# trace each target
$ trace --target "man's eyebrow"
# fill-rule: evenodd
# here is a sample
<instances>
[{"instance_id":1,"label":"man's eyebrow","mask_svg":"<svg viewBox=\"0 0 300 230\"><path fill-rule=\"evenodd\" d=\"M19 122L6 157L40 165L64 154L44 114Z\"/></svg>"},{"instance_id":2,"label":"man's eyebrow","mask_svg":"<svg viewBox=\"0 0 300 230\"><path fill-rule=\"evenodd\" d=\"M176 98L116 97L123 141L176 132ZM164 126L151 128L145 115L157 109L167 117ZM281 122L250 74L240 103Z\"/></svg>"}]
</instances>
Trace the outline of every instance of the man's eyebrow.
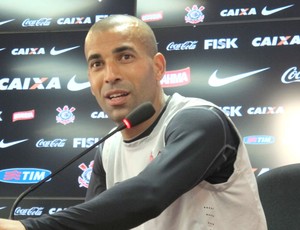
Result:
<instances>
[{"instance_id":1,"label":"man's eyebrow","mask_svg":"<svg viewBox=\"0 0 300 230\"><path fill-rule=\"evenodd\" d=\"M100 54L93 54L89 56L87 62L89 62L94 59L98 59L102 57L101 56Z\"/></svg>"},{"instance_id":2,"label":"man's eyebrow","mask_svg":"<svg viewBox=\"0 0 300 230\"><path fill-rule=\"evenodd\" d=\"M135 52L135 49L129 46L120 46L122 47L118 47L113 50L112 53L117 54L115 53L120 53L128 50L131 51ZM99 54L93 54L89 56L87 62L89 62L94 59L100 59L102 56Z\"/></svg>"},{"instance_id":3,"label":"man's eyebrow","mask_svg":"<svg viewBox=\"0 0 300 230\"><path fill-rule=\"evenodd\" d=\"M115 48L113 51L113 53L121 53L121 52L129 50L130 51L134 51L135 53L135 51L132 47L128 46L120 46L122 47Z\"/></svg>"}]
</instances>

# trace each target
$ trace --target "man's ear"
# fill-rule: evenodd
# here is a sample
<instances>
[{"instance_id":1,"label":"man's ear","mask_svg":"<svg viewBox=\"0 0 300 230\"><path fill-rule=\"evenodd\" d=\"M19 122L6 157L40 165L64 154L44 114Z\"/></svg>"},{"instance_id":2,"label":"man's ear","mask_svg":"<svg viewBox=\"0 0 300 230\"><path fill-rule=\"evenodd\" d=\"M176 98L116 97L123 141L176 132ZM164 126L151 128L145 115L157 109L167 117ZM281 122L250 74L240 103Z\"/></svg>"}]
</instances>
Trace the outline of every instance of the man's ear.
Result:
<instances>
[{"instance_id":1,"label":"man's ear","mask_svg":"<svg viewBox=\"0 0 300 230\"><path fill-rule=\"evenodd\" d=\"M157 53L154 57L154 61L156 77L156 78L159 82L163 77L165 73L166 69L166 61L164 55L161 53Z\"/></svg>"}]
</instances>

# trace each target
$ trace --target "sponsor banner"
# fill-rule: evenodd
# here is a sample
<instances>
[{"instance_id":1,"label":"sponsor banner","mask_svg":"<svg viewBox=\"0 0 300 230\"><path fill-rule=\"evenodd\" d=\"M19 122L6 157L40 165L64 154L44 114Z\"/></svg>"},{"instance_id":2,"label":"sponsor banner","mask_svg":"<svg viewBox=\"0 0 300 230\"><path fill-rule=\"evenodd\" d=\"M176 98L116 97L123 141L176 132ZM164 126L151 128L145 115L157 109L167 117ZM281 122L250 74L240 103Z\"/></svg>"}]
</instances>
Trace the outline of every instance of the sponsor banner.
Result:
<instances>
[{"instance_id":1,"label":"sponsor banner","mask_svg":"<svg viewBox=\"0 0 300 230\"><path fill-rule=\"evenodd\" d=\"M11 168L9 169L4 169L0 170L0 182L6 183L19 184L33 184L38 182L46 177L51 174L51 171L45 169L33 168Z\"/></svg>"},{"instance_id":2,"label":"sponsor banner","mask_svg":"<svg viewBox=\"0 0 300 230\"><path fill-rule=\"evenodd\" d=\"M243 142L246 144L256 145L271 144L275 143L275 137L267 135L253 135L251 136L247 136L243 138Z\"/></svg>"},{"instance_id":3,"label":"sponsor banner","mask_svg":"<svg viewBox=\"0 0 300 230\"><path fill-rule=\"evenodd\" d=\"M84 202L84 198L77 198L77 197L65 199L66 198L49 197L44 196L40 197L30 197L29 200L26 196L19 205L15 208L14 215L15 219L18 220L27 218L32 217L38 217L42 215L47 214L52 215L63 210L67 209L68 207L76 205ZM15 199L9 198L4 198L6 199L1 199L0 204L0 218L8 218L12 204L14 203Z\"/></svg>"},{"instance_id":4,"label":"sponsor banner","mask_svg":"<svg viewBox=\"0 0 300 230\"><path fill-rule=\"evenodd\" d=\"M8 3L5 1L0 2L0 13L1 11L0 28L1 32L12 32L16 33L21 32L36 32L40 31L44 32L59 31L87 31L93 23L112 14L127 14L134 15L136 9L135 4L136 4L135 0L127 0L125 5L122 0L104 1L96 1L87 3L86 1L74 3L67 1L63 3L59 0L53 0L49 2L43 2L35 0L24 0L21 2L17 0L12 0ZM25 8L26 10L26 15L23 14Z\"/></svg>"},{"instance_id":5,"label":"sponsor banner","mask_svg":"<svg viewBox=\"0 0 300 230\"><path fill-rule=\"evenodd\" d=\"M155 28L159 50L166 56L167 61L166 72L160 83L168 95L178 92L186 96L198 97L214 102L234 121L244 137L253 166L271 168L284 163L298 161L298 148L291 149L291 143L296 146L299 132L297 128L297 119L291 120L291 114L299 117L298 107L299 89L299 20L289 20L297 6L293 2L275 3L260 1L227 4L210 6L208 1L178 1L173 8L180 6L175 18L171 18L168 10L149 7L149 11L144 13L144 20L148 20L149 25L155 27L155 23L168 23L180 22L176 26L159 28ZM107 17L111 13L107 12L91 15L84 12L59 15L28 16L12 20L11 15L0 17L0 31L15 23L26 26L20 29L21 33L1 34L0 54L1 58L0 73L0 169L17 169L13 171L1 171L0 197L9 197L18 195L27 184L18 184L37 181L48 173L41 171L36 172L27 169L55 169L78 153L94 144L115 126L106 113L100 109L90 92L83 43L87 28L90 23ZM79 162L71 166L59 176L47 184L47 193L54 196L83 197L89 182L90 170L90 162L94 157L95 149ZM49 210L39 203L20 207L18 215L49 213ZM293 132L282 132L285 121L291 121ZM53 206L51 213L66 207L58 204ZM53 28L55 22L56 31L66 30L71 32L47 32ZM36 193L44 195L46 191L42 188ZM282 14L286 16L285 20L279 21Z\"/></svg>"},{"instance_id":6,"label":"sponsor banner","mask_svg":"<svg viewBox=\"0 0 300 230\"><path fill-rule=\"evenodd\" d=\"M164 75L162 80L160 82L162 87L166 88L171 87L177 87L189 84L191 80L190 72L190 68L188 66L187 68L176 70L166 71L165 75Z\"/></svg>"},{"instance_id":7,"label":"sponsor banner","mask_svg":"<svg viewBox=\"0 0 300 230\"><path fill-rule=\"evenodd\" d=\"M148 23L153 27L158 28L185 26L195 26L214 23L215 24L227 22L244 22L256 20L267 20L298 17L298 14L300 7L295 0L282 2L272 2L265 0L245 1L225 2L221 0L217 0L213 2L198 0L175 1L164 2L162 5L160 0L155 0L151 1L151 4L145 4L143 0L137 0L137 16ZM158 7L159 6L160 12L157 11Z\"/></svg>"},{"instance_id":8,"label":"sponsor banner","mask_svg":"<svg viewBox=\"0 0 300 230\"><path fill-rule=\"evenodd\" d=\"M13 122L23 120L31 120L35 118L35 111L34 109L32 110L24 111L14 112L12 116L12 120Z\"/></svg>"}]
</instances>

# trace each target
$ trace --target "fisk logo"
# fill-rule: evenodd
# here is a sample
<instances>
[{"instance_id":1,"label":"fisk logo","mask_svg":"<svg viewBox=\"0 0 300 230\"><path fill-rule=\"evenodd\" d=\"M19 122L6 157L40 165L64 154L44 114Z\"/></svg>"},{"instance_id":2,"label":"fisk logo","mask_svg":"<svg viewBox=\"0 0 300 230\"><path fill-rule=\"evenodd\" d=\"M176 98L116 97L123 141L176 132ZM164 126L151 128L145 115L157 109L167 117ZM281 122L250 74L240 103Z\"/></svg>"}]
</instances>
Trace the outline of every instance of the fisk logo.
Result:
<instances>
[{"instance_id":1,"label":"fisk logo","mask_svg":"<svg viewBox=\"0 0 300 230\"><path fill-rule=\"evenodd\" d=\"M275 137L266 135L253 135L251 136L247 136L243 138L243 142L246 144L256 145L269 144L273 144L275 141Z\"/></svg>"},{"instance_id":2,"label":"fisk logo","mask_svg":"<svg viewBox=\"0 0 300 230\"><path fill-rule=\"evenodd\" d=\"M0 170L0 182L18 184L31 184L36 183L42 180L46 177L51 174L51 171L43 169L35 168L12 168L10 169L6 169Z\"/></svg>"},{"instance_id":3,"label":"fisk logo","mask_svg":"<svg viewBox=\"0 0 300 230\"><path fill-rule=\"evenodd\" d=\"M99 141L99 138L74 138L73 141L73 148L88 148L90 147Z\"/></svg>"},{"instance_id":4,"label":"fisk logo","mask_svg":"<svg viewBox=\"0 0 300 230\"><path fill-rule=\"evenodd\" d=\"M221 110L228 116L233 117L238 116L236 117L241 117L242 115L241 111L240 111L242 108L242 106L223 106L225 107L220 107Z\"/></svg>"},{"instance_id":5,"label":"fisk logo","mask_svg":"<svg viewBox=\"0 0 300 230\"><path fill-rule=\"evenodd\" d=\"M208 39L204 40L204 50L207 50L211 48L214 49L223 49L238 48L238 45L236 43L238 39L239 38L221 38L219 39Z\"/></svg>"}]
</instances>

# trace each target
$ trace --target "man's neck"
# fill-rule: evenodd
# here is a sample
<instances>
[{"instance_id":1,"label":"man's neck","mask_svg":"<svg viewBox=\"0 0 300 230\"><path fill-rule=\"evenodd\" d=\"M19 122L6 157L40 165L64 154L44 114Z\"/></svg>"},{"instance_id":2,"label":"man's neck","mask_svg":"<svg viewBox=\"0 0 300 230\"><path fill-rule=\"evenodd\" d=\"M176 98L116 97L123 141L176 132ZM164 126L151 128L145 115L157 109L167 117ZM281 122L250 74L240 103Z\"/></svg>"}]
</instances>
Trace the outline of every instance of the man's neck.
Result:
<instances>
[{"instance_id":1,"label":"man's neck","mask_svg":"<svg viewBox=\"0 0 300 230\"><path fill-rule=\"evenodd\" d=\"M125 129L121 131L123 138L124 141L129 141L134 139L140 135L144 132L157 120L160 115L162 111L165 106L168 96L164 94L163 94L160 101L159 105L155 108L156 111L154 115L149 119L136 126L129 129Z\"/></svg>"}]
</instances>

